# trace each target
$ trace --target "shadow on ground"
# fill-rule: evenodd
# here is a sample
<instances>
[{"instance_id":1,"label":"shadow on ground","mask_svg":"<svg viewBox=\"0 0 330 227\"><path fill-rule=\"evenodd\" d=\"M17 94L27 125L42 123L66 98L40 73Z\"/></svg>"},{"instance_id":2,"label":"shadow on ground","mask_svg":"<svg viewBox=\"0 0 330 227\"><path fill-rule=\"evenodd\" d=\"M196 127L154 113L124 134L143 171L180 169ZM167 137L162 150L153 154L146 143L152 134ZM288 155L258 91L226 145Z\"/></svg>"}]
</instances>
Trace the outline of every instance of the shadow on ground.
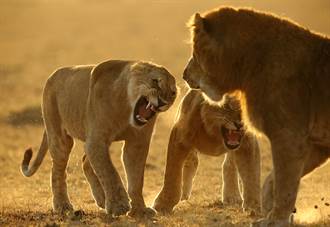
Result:
<instances>
[{"instance_id":1,"label":"shadow on ground","mask_svg":"<svg viewBox=\"0 0 330 227\"><path fill-rule=\"evenodd\" d=\"M13 126L18 126L31 125L42 125L43 123L41 108L38 106L30 106L32 107L28 107L20 111L14 112L12 112L3 120L7 123Z\"/></svg>"}]
</instances>

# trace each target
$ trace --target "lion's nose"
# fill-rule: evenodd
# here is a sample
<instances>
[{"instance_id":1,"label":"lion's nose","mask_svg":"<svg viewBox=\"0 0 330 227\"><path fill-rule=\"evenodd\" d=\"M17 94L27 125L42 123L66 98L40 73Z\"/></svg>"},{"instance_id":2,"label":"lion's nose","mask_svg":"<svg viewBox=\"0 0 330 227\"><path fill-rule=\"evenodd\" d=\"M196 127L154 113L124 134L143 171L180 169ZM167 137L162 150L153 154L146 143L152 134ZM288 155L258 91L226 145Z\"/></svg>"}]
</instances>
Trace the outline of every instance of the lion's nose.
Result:
<instances>
[{"instance_id":1,"label":"lion's nose","mask_svg":"<svg viewBox=\"0 0 330 227\"><path fill-rule=\"evenodd\" d=\"M239 130L243 127L243 123L239 122L234 122L234 124L237 129L238 130Z\"/></svg>"}]
</instances>

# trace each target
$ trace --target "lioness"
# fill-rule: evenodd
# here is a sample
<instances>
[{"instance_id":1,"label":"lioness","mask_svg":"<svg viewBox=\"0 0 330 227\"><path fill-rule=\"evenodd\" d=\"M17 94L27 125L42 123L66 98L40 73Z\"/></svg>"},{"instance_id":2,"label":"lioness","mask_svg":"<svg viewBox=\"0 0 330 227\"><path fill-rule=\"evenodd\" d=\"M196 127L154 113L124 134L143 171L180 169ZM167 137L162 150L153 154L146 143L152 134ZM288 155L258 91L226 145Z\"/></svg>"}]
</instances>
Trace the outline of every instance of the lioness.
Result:
<instances>
[{"instance_id":1,"label":"lioness","mask_svg":"<svg viewBox=\"0 0 330 227\"><path fill-rule=\"evenodd\" d=\"M184 72L183 78L188 82L191 87L202 90L207 96L216 101L220 100L225 93L241 94L242 114L244 123L265 134L271 142L274 171L267 179L263 190L262 209L266 217L256 222L254 226L289 226L289 215L294 209L300 178L309 173L328 159L330 155L330 60L330 39L322 35L313 33L302 27L285 19L268 14L245 9L222 8L206 13L203 17L199 14L194 15L191 23L193 47L192 56Z\"/></svg>"},{"instance_id":2,"label":"lioness","mask_svg":"<svg viewBox=\"0 0 330 227\"><path fill-rule=\"evenodd\" d=\"M66 169L69 155L74 143L73 137L85 142L85 152L87 156L84 160L84 171L93 193L95 200L100 207L105 208L107 213L115 216L125 214L132 207L129 215L154 215L154 210L146 207L142 194L144 174L144 168L155 121L158 113L167 110L172 104L176 96L176 90L175 79L165 68L151 63L119 60L111 60L95 65L67 67L56 70L48 79L44 88L42 108L45 130L39 151L33 164L29 167L29 163L32 157L32 150L26 150L21 168L22 172L25 176L32 176L40 165L48 148L52 158L52 172L51 183L53 195L53 207L55 211L62 212L73 209L67 193L66 176ZM124 139L125 143L123 150L123 160L126 172L128 184L128 193L131 200L130 204L121 179L109 158L108 149L112 142Z\"/></svg>"},{"instance_id":3,"label":"lioness","mask_svg":"<svg viewBox=\"0 0 330 227\"><path fill-rule=\"evenodd\" d=\"M225 99L224 104L220 106L210 103L199 91L191 90L184 98L181 104L178 118L172 130L168 147L166 169L163 188L157 197L154 203L154 208L158 211L166 213L171 212L173 208L180 200L184 200L189 198L191 191L193 179L197 170L198 162L197 150L208 155L218 156L226 152L226 156L222 166L223 183L222 188L222 200L224 204L229 204L242 203L242 199L239 190L238 174L242 183L243 208L257 212L260 207L260 164L259 149L255 135L247 131L242 123L239 101L227 95Z\"/></svg>"}]
</instances>

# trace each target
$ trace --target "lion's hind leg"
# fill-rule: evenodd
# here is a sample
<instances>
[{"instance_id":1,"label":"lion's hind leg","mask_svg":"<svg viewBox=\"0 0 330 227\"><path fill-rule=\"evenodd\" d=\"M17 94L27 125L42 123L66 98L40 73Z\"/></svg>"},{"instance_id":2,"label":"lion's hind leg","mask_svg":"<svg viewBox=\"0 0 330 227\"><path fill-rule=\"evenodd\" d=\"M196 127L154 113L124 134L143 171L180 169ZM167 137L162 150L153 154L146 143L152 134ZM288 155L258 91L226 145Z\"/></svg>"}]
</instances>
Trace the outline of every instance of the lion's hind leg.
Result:
<instances>
[{"instance_id":1,"label":"lion's hind leg","mask_svg":"<svg viewBox=\"0 0 330 227\"><path fill-rule=\"evenodd\" d=\"M83 166L82 166L84 174L86 178L89 183L93 196L97 205L102 208L104 209L105 207L105 194L101 184L94 171L89 161L86 157L86 155L84 155L82 160L83 162Z\"/></svg>"},{"instance_id":2,"label":"lion's hind leg","mask_svg":"<svg viewBox=\"0 0 330 227\"><path fill-rule=\"evenodd\" d=\"M198 155L197 151L193 150L194 151L191 151L187 158L186 158L183 169L183 178L182 193L181 200L188 200L191 194L193 182L193 180L196 174L198 166L199 161L198 159Z\"/></svg>"},{"instance_id":3,"label":"lion's hind leg","mask_svg":"<svg viewBox=\"0 0 330 227\"><path fill-rule=\"evenodd\" d=\"M49 148L52 160L53 166L52 164L51 183L53 195L53 207L55 211L60 213L64 213L68 211L73 210L73 207L71 203L67 192L66 175L66 169L69 158L70 153L73 146L73 140L69 135L64 135L60 137L49 137Z\"/></svg>"},{"instance_id":4,"label":"lion's hind leg","mask_svg":"<svg viewBox=\"0 0 330 227\"><path fill-rule=\"evenodd\" d=\"M49 150L52 160L51 184L53 196L53 208L55 212L64 213L73 210L73 207L71 203L67 192L66 175L66 169L69 158L70 153L72 148L74 144L73 138L68 135L62 124L62 120L59 114L58 105L57 105L53 90L54 89L52 81L48 80L46 85L44 89L43 99L43 103L42 107L45 126L48 139L48 144Z\"/></svg>"}]
</instances>

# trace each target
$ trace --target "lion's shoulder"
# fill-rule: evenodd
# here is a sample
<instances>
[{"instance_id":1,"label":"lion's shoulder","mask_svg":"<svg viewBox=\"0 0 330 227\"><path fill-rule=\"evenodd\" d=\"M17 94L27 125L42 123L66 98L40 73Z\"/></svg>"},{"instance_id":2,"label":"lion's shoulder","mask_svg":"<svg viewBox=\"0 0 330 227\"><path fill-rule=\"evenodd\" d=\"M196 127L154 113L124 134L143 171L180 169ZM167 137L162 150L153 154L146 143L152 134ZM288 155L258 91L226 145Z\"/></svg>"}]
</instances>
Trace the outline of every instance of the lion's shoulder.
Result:
<instances>
[{"instance_id":1,"label":"lion's shoulder","mask_svg":"<svg viewBox=\"0 0 330 227\"><path fill-rule=\"evenodd\" d=\"M91 85L95 84L101 77L106 76L118 77L122 71L123 71L126 66L132 63L132 61L118 60L108 60L98 64L92 69L91 74Z\"/></svg>"}]
</instances>

